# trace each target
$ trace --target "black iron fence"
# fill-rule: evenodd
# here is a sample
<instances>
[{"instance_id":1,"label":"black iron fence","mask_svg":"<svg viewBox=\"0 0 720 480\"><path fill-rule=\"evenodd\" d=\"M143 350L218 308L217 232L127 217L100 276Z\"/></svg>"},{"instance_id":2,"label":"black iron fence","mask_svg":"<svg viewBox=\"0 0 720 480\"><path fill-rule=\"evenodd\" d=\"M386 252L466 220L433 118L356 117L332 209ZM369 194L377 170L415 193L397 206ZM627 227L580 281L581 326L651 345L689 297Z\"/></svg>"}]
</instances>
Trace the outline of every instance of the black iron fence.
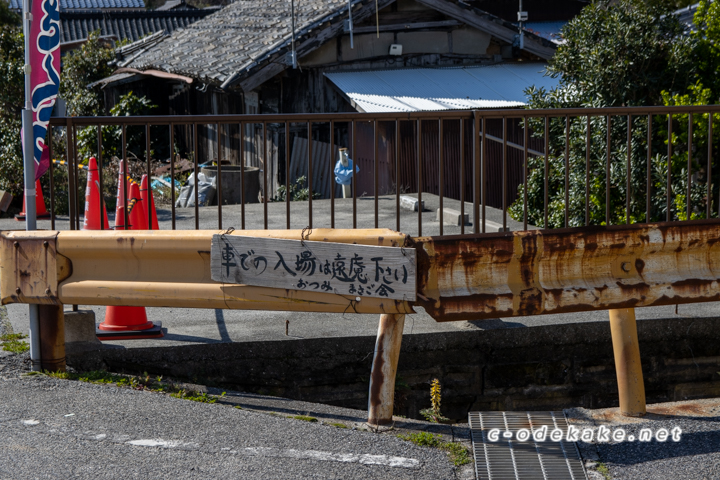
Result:
<instances>
[{"instance_id":1,"label":"black iron fence","mask_svg":"<svg viewBox=\"0 0 720 480\"><path fill-rule=\"evenodd\" d=\"M106 174L109 169L127 179L131 159L134 171L142 170L151 179L163 164L170 179L170 227L176 229L176 180L182 165L197 179L203 165L217 168L217 206L217 219L217 229L224 229L223 208L230 202L223 198L223 170L239 166L240 216L239 228L246 228L246 204L261 202L264 229L269 228L269 203L285 202L285 228L291 226L291 202L301 199L306 202L307 226L336 228L336 203L341 191L333 172L340 147L346 148L360 170L351 180L352 228L379 227L379 200L395 199L395 228L401 232L401 195L412 195L422 205L423 194L437 196L439 233L444 235L445 200L458 200L461 218L468 213L471 222L459 224L461 234L488 232L486 210L493 208L501 212L503 229L508 229L508 218L527 227L547 228L674 221L720 217L720 167L714 160L718 154L713 129L714 117L720 116L720 106L703 106L537 110L492 110L375 114L346 113L328 114L110 117L52 118L52 158L66 163L67 176L49 175L51 228L55 229L56 213L65 202L58 193L67 191L67 211L71 229L80 229L84 194L80 167L92 155L98 159L100 193L118 184ZM374 221L358 225L358 198L373 199ZM321 199L329 201L329 221L313 218L314 206ZM194 229L200 229L199 188L194 188ZM257 181L259 194L246 186L250 166ZM417 235L423 235L423 216L420 208L417 212ZM117 173L118 159L123 159L123 171Z\"/></svg>"}]
</instances>

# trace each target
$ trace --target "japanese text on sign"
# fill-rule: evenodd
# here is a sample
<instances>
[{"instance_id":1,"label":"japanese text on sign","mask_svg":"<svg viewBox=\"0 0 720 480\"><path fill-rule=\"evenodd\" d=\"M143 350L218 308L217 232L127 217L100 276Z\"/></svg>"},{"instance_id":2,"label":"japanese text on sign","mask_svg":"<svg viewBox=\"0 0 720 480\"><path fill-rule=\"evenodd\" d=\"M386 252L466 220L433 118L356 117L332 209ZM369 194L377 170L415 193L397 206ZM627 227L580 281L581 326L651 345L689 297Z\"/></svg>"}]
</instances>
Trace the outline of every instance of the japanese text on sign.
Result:
<instances>
[{"instance_id":1,"label":"japanese text on sign","mask_svg":"<svg viewBox=\"0 0 720 480\"><path fill-rule=\"evenodd\" d=\"M360 297L374 297L412 301L416 300L415 263L415 250L411 248L385 247L323 242L274 239L228 235L214 235L212 240L211 263L212 280L219 282L330 293Z\"/></svg>"}]
</instances>

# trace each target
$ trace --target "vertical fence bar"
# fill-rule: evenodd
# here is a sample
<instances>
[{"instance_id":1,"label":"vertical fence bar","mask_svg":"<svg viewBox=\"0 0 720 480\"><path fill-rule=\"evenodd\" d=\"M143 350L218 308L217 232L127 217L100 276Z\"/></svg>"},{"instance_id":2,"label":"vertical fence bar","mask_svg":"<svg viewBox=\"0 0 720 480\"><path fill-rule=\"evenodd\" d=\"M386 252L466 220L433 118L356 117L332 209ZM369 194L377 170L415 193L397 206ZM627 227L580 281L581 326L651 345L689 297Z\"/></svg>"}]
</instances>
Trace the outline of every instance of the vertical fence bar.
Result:
<instances>
[{"instance_id":1,"label":"vertical fence bar","mask_svg":"<svg viewBox=\"0 0 720 480\"><path fill-rule=\"evenodd\" d=\"M474 180L473 195L473 230L476 235L480 232L480 199L481 177L481 164L482 144L480 138L480 118L477 109L473 113L473 176Z\"/></svg>"},{"instance_id":2,"label":"vertical fence bar","mask_svg":"<svg viewBox=\"0 0 720 480\"><path fill-rule=\"evenodd\" d=\"M329 160L330 170L329 174L331 179L330 184L331 214L331 228L335 229L335 190L336 184L334 181L334 159L335 139L334 120L331 120L330 123L330 162Z\"/></svg>"},{"instance_id":3,"label":"vertical fence bar","mask_svg":"<svg viewBox=\"0 0 720 480\"><path fill-rule=\"evenodd\" d=\"M98 124L97 135L97 167L98 171L99 193L99 201L100 223L100 230L104 230L105 215L104 202L103 170L102 141L102 137L101 132L102 126Z\"/></svg>"},{"instance_id":4,"label":"vertical fence bar","mask_svg":"<svg viewBox=\"0 0 720 480\"><path fill-rule=\"evenodd\" d=\"M126 124L122 124L122 148L123 170L120 176L122 179L123 203L122 208L124 222L123 229L128 230L129 221L127 209L128 199L127 170L128 172L127 149L127 139Z\"/></svg>"},{"instance_id":5,"label":"vertical fence bar","mask_svg":"<svg viewBox=\"0 0 720 480\"><path fill-rule=\"evenodd\" d=\"M422 236L422 213L423 209L422 202L422 130L422 122L419 118L417 121L417 149L418 169L417 167L418 175L418 236Z\"/></svg>"},{"instance_id":6,"label":"vertical fence bar","mask_svg":"<svg viewBox=\"0 0 720 480\"><path fill-rule=\"evenodd\" d=\"M438 125L438 152L439 184L438 192L439 194L439 232L442 236L444 232L444 205L443 201L444 191L443 186L444 182L443 167L443 120L439 118Z\"/></svg>"},{"instance_id":7,"label":"vertical fence bar","mask_svg":"<svg viewBox=\"0 0 720 480\"><path fill-rule=\"evenodd\" d=\"M268 205L269 197L267 179L268 162L267 147L267 123L263 121L263 145L262 149L263 159L263 205L264 225L264 229L268 230Z\"/></svg>"},{"instance_id":8,"label":"vertical fence bar","mask_svg":"<svg viewBox=\"0 0 720 480\"><path fill-rule=\"evenodd\" d=\"M464 219L465 205L464 207L465 199L465 161L464 156L465 152L464 143L464 126L465 120L461 118L459 121L460 151L460 200L461 222L461 234L465 234L465 223Z\"/></svg>"},{"instance_id":9,"label":"vertical fence bar","mask_svg":"<svg viewBox=\"0 0 720 480\"><path fill-rule=\"evenodd\" d=\"M72 195L73 178L72 177L73 151L72 128L71 120L68 118L66 126L66 143L67 161L66 165L68 178L68 211L70 227L70 230L74 230L74 203Z\"/></svg>"},{"instance_id":10,"label":"vertical fence bar","mask_svg":"<svg viewBox=\"0 0 720 480\"><path fill-rule=\"evenodd\" d=\"M400 174L399 163L400 141L400 120L396 120L395 123L395 178L396 190L395 194L396 198L396 230L400 232Z\"/></svg>"},{"instance_id":11,"label":"vertical fence bar","mask_svg":"<svg viewBox=\"0 0 720 480\"><path fill-rule=\"evenodd\" d=\"M611 153L611 116L607 115L606 150L606 199L605 203L606 209L606 226L610 224L610 175Z\"/></svg>"},{"instance_id":12,"label":"vertical fence bar","mask_svg":"<svg viewBox=\"0 0 720 480\"><path fill-rule=\"evenodd\" d=\"M194 122L194 134L193 138L194 146L194 151L193 155L194 159L194 179L195 185L194 185L195 209L195 229L199 231L199 194L198 165L199 160L198 139L198 124Z\"/></svg>"},{"instance_id":13,"label":"vertical fence bar","mask_svg":"<svg viewBox=\"0 0 720 480\"><path fill-rule=\"evenodd\" d=\"M543 212L544 218L543 228L548 229L548 220L549 180L548 181L549 173L549 117L545 115L544 134L544 204L544 208Z\"/></svg>"},{"instance_id":14,"label":"vertical fence bar","mask_svg":"<svg viewBox=\"0 0 720 480\"><path fill-rule=\"evenodd\" d=\"M222 209L222 159L221 150L222 146L220 124L216 124L217 133L218 141L218 154L216 183L217 187L218 218L218 229L222 230L223 226ZM227 128L229 129L229 125Z\"/></svg>"},{"instance_id":15,"label":"vertical fence bar","mask_svg":"<svg viewBox=\"0 0 720 480\"><path fill-rule=\"evenodd\" d=\"M687 168L687 185L686 208L686 220L691 220L691 215L692 205L691 199L692 167L692 157L693 135L693 114L689 112L688 121L688 145Z\"/></svg>"},{"instance_id":16,"label":"vertical fence bar","mask_svg":"<svg viewBox=\"0 0 720 480\"><path fill-rule=\"evenodd\" d=\"M50 204L51 226L51 230L55 230L55 214L54 175L53 152L53 127L49 126L48 144L49 162L49 178ZM102 216L101 218L101 228L102 226Z\"/></svg>"},{"instance_id":17,"label":"vertical fence bar","mask_svg":"<svg viewBox=\"0 0 720 480\"><path fill-rule=\"evenodd\" d=\"M528 166L528 153L529 131L528 118L526 115L523 119L524 146L523 181L523 230L527 230L528 220L528 198L527 194Z\"/></svg>"},{"instance_id":18,"label":"vertical fence bar","mask_svg":"<svg viewBox=\"0 0 720 480\"><path fill-rule=\"evenodd\" d=\"M626 182L626 224L630 224L631 193L631 180L632 174L631 155L632 143L631 145L632 137L632 115L627 115L627 137Z\"/></svg>"},{"instance_id":19,"label":"vertical fence bar","mask_svg":"<svg viewBox=\"0 0 720 480\"><path fill-rule=\"evenodd\" d=\"M171 229L174 230L176 229L176 218L175 195L175 159L174 138L174 127L173 123L170 123L170 158L171 188Z\"/></svg>"},{"instance_id":20,"label":"vertical fence bar","mask_svg":"<svg viewBox=\"0 0 720 480\"><path fill-rule=\"evenodd\" d=\"M503 117L503 133L502 172L502 199L503 221L503 232L507 230L507 159L507 117Z\"/></svg>"},{"instance_id":21,"label":"vertical fence bar","mask_svg":"<svg viewBox=\"0 0 720 480\"><path fill-rule=\"evenodd\" d=\"M712 193L712 139L713 115L711 111L708 115L708 154L706 176L706 185L707 189L706 196L706 217L707 219L711 218L712 209L711 205Z\"/></svg>"},{"instance_id":22,"label":"vertical fence bar","mask_svg":"<svg viewBox=\"0 0 720 480\"><path fill-rule=\"evenodd\" d=\"M374 162L374 223L376 229L379 225L379 190L378 167L378 121L374 119L373 124L374 146L374 154L373 158Z\"/></svg>"},{"instance_id":23,"label":"vertical fence bar","mask_svg":"<svg viewBox=\"0 0 720 480\"><path fill-rule=\"evenodd\" d=\"M668 144L667 167L667 174L666 197L666 221L671 221L671 185L672 163L672 114L668 114Z\"/></svg>"},{"instance_id":24,"label":"vertical fence bar","mask_svg":"<svg viewBox=\"0 0 720 480\"><path fill-rule=\"evenodd\" d=\"M648 223L651 221L651 208L652 186L652 115L649 114L647 119L648 123L647 136L647 174L646 197L646 217L645 222Z\"/></svg>"},{"instance_id":25,"label":"vertical fence bar","mask_svg":"<svg viewBox=\"0 0 720 480\"><path fill-rule=\"evenodd\" d=\"M286 149L286 159L285 164L286 170L285 175L286 179L285 183L286 209L286 228L289 229L291 228L290 214L290 193L289 188L290 166L290 133L289 122L285 121Z\"/></svg>"},{"instance_id":26,"label":"vertical fence bar","mask_svg":"<svg viewBox=\"0 0 720 480\"><path fill-rule=\"evenodd\" d=\"M587 117L586 142L586 146L585 185L585 225L588 226L590 222L590 214L589 210L590 206L590 159L590 150L592 137L591 136L591 118L589 114Z\"/></svg>"},{"instance_id":27,"label":"vertical fence bar","mask_svg":"<svg viewBox=\"0 0 720 480\"><path fill-rule=\"evenodd\" d=\"M151 184L152 180L151 159L150 150L151 145L150 136L150 125L146 123L145 125L146 147L147 173L147 196L148 200L146 208L147 208L147 214L148 230L152 230L152 211L150 199L152 195L152 188ZM102 212L102 206L101 209Z\"/></svg>"},{"instance_id":28,"label":"vertical fence bar","mask_svg":"<svg viewBox=\"0 0 720 480\"><path fill-rule=\"evenodd\" d=\"M309 221L308 225L311 229L313 226L312 203L312 179L313 173L312 166L312 130L313 122L309 120L308 125L308 151L307 149L308 157L308 190L309 194L308 199L308 217Z\"/></svg>"},{"instance_id":29,"label":"vertical fence bar","mask_svg":"<svg viewBox=\"0 0 720 480\"><path fill-rule=\"evenodd\" d=\"M569 116L566 115L565 122L565 132L566 136L565 141L565 159L564 157L565 169L564 167L565 173L564 204L564 225L566 229L569 225L569 171L570 167L569 162L570 134L570 123Z\"/></svg>"},{"instance_id":30,"label":"vertical fence bar","mask_svg":"<svg viewBox=\"0 0 720 480\"><path fill-rule=\"evenodd\" d=\"M246 191L244 179L245 179L245 156L244 152L245 140L245 126L241 120L240 125L240 137L241 139L240 144L241 184L242 185L241 192L241 229L244 230L245 228L245 193Z\"/></svg>"},{"instance_id":31,"label":"vertical fence bar","mask_svg":"<svg viewBox=\"0 0 720 480\"><path fill-rule=\"evenodd\" d=\"M80 231L80 207L79 196L78 192L80 187L79 184L79 168L77 138L77 128L73 125L73 144L74 142L73 150L74 164L73 168L74 184L73 192L75 208L75 229Z\"/></svg>"},{"instance_id":32,"label":"vertical fence bar","mask_svg":"<svg viewBox=\"0 0 720 480\"><path fill-rule=\"evenodd\" d=\"M481 149L482 147L481 160L481 175L480 183L481 193L481 203L482 233L486 233L486 212L487 190L486 186L487 182L487 140L486 136L487 124L487 119L483 116L482 123L482 142Z\"/></svg>"},{"instance_id":33,"label":"vertical fence bar","mask_svg":"<svg viewBox=\"0 0 720 480\"><path fill-rule=\"evenodd\" d=\"M356 137L357 129L355 119L352 122L352 161L351 168L352 190L352 205L353 225L353 229L357 229L357 202L356 187L357 183L356 178L356 173L358 160L356 157L356 145L357 147Z\"/></svg>"}]
</instances>

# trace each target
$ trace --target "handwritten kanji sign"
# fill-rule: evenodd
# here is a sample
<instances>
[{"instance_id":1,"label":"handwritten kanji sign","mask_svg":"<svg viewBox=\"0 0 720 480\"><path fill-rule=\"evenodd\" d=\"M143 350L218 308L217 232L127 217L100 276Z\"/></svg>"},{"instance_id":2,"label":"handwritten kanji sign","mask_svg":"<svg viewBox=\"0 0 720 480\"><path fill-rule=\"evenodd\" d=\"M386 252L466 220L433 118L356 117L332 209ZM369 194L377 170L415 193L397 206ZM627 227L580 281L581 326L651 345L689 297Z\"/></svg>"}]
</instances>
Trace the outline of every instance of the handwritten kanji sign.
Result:
<instances>
[{"instance_id":1,"label":"handwritten kanji sign","mask_svg":"<svg viewBox=\"0 0 720 480\"><path fill-rule=\"evenodd\" d=\"M360 297L373 297L412 301L416 301L416 253L414 248L385 247L323 242L275 239L229 235L214 235L212 240L211 257L211 275L213 280L218 282L330 293Z\"/></svg>"}]
</instances>

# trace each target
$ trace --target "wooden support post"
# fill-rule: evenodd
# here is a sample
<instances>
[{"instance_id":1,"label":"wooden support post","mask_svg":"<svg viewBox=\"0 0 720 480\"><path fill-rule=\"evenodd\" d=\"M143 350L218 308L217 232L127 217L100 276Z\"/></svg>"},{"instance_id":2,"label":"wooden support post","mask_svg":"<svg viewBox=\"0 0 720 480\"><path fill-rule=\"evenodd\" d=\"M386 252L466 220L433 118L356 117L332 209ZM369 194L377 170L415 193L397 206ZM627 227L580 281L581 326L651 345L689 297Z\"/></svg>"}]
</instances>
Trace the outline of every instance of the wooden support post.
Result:
<instances>
[{"instance_id":1,"label":"wooden support post","mask_svg":"<svg viewBox=\"0 0 720 480\"><path fill-rule=\"evenodd\" d=\"M404 325L405 314L382 314L380 319L371 373L369 390L368 423L372 425L386 425L392 422L394 398L395 381Z\"/></svg>"},{"instance_id":2,"label":"wooden support post","mask_svg":"<svg viewBox=\"0 0 720 480\"><path fill-rule=\"evenodd\" d=\"M637 331L635 312L633 308L619 309L609 310L610 323L618 386L620 412L626 416L638 417L646 414L646 402Z\"/></svg>"},{"instance_id":3,"label":"wooden support post","mask_svg":"<svg viewBox=\"0 0 720 480\"><path fill-rule=\"evenodd\" d=\"M39 315L40 343L41 369L56 372L63 372L66 370L65 347L65 338L64 315L63 305L38 305Z\"/></svg>"}]
</instances>

